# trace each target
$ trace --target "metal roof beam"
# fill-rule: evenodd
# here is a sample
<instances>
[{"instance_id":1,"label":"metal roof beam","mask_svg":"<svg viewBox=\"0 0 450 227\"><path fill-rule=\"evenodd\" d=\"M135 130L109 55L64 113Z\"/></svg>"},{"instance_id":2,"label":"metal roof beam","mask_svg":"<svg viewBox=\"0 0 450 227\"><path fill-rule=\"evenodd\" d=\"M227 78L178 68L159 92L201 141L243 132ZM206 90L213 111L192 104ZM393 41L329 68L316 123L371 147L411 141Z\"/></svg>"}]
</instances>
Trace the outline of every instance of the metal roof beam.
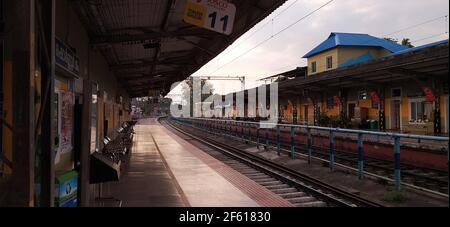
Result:
<instances>
[{"instance_id":1,"label":"metal roof beam","mask_svg":"<svg viewBox=\"0 0 450 227\"><path fill-rule=\"evenodd\" d=\"M420 72L412 70L410 70L402 68L395 68L388 70L388 71L393 74L397 74L404 75L409 77L410 76L423 76L430 77L434 76L434 75L424 72Z\"/></svg>"},{"instance_id":2,"label":"metal roof beam","mask_svg":"<svg viewBox=\"0 0 450 227\"><path fill-rule=\"evenodd\" d=\"M160 30L163 31L167 31L169 24L169 20L171 13L175 10L176 4L176 0L168 0L167 8L165 14L162 25Z\"/></svg>"},{"instance_id":3,"label":"metal roof beam","mask_svg":"<svg viewBox=\"0 0 450 227\"><path fill-rule=\"evenodd\" d=\"M186 39L187 38L181 37L176 38L178 39L188 43L193 46L205 52L211 56L214 56L214 52L196 43Z\"/></svg>"},{"instance_id":4,"label":"metal roof beam","mask_svg":"<svg viewBox=\"0 0 450 227\"><path fill-rule=\"evenodd\" d=\"M134 64L119 65L113 66L111 68L112 71L123 71L133 69L144 69L152 66L154 65L173 66L186 65L189 63L178 62L174 61L170 62L161 61L163 62L157 61L155 62L149 62Z\"/></svg>"},{"instance_id":5,"label":"metal roof beam","mask_svg":"<svg viewBox=\"0 0 450 227\"><path fill-rule=\"evenodd\" d=\"M127 70L148 68L153 66L154 65L171 65L169 66L178 65L186 65L190 64L188 63L191 58L189 56L189 58L185 56L180 56L182 57L169 57L162 60L154 60L154 57L150 58L137 59L131 60L129 61L140 62L138 63L134 63L115 65L109 68L113 71L118 71Z\"/></svg>"},{"instance_id":6,"label":"metal roof beam","mask_svg":"<svg viewBox=\"0 0 450 227\"><path fill-rule=\"evenodd\" d=\"M127 35L108 35L93 37L90 43L93 45L112 44L116 43L133 42L151 40L167 38L186 37L192 36L199 37L203 37L208 38L220 35L219 33L215 34L206 30L195 29L193 30L184 31L168 32L150 32L141 34Z\"/></svg>"},{"instance_id":7,"label":"metal roof beam","mask_svg":"<svg viewBox=\"0 0 450 227\"><path fill-rule=\"evenodd\" d=\"M178 73L178 71L172 70L170 71L163 71L152 74L135 73L125 74L119 74L118 78L119 77L121 79L125 79L129 81L131 80L135 80L145 78L151 78L158 75L162 75L162 77L167 77L167 75L172 75L170 74ZM132 75L140 75L138 76L130 76Z\"/></svg>"}]
</instances>

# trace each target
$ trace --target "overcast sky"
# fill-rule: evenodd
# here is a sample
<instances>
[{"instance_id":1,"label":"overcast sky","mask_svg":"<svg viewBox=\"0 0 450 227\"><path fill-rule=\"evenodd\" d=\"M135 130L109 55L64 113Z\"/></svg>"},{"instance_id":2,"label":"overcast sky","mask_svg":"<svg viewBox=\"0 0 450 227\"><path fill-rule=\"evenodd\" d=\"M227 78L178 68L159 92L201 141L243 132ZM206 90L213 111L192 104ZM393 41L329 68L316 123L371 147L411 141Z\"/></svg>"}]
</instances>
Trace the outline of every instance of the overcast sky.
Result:
<instances>
[{"instance_id":1,"label":"overcast sky","mask_svg":"<svg viewBox=\"0 0 450 227\"><path fill-rule=\"evenodd\" d=\"M366 33L375 36L384 37L388 34L437 18L443 17L432 22L396 33L389 36L397 39L410 38L416 46L421 45L448 38L448 23L444 16L448 15L449 4L448 0L335 0L329 5L255 49L248 51L264 40L280 31L327 2L329 0L288 0L285 4L245 34L226 50L194 74L194 76L246 76L246 88L252 88L264 82L257 82L262 78L293 69L306 64L306 60L302 56L328 37L331 32ZM240 82L234 82L212 81L217 94L226 94L240 89ZM249 52L232 63L228 63L245 52ZM171 93L179 93L175 90Z\"/></svg>"}]
</instances>

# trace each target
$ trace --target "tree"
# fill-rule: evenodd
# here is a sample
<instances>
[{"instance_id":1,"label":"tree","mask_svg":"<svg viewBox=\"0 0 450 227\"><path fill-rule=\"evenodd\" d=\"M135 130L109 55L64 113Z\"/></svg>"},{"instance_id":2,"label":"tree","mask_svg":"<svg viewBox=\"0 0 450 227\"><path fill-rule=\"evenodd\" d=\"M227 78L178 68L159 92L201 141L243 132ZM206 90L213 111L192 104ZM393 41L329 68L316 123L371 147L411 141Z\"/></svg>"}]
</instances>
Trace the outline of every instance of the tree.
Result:
<instances>
[{"instance_id":1,"label":"tree","mask_svg":"<svg viewBox=\"0 0 450 227\"><path fill-rule=\"evenodd\" d=\"M407 47L412 48L414 47L411 42L409 38L403 38L401 42L400 43L398 39L386 37L387 38L383 38L386 40L397 44L400 44Z\"/></svg>"},{"instance_id":2,"label":"tree","mask_svg":"<svg viewBox=\"0 0 450 227\"><path fill-rule=\"evenodd\" d=\"M206 93L208 94L202 94L201 96L202 101L203 101L208 97L213 95L215 90L213 86L210 82L206 80L202 80L201 83L202 93L208 92ZM189 98L191 96L191 92L192 86L190 83L190 81L185 82L181 83L182 96L181 99L183 103L188 104Z\"/></svg>"},{"instance_id":3,"label":"tree","mask_svg":"<svg viewBox=\"0 0 450 227\"><path fill-rule=\"evenodd\" d=\"M401 43L401 45L406 46L410 48L414 48L414 47L411 42L409 38L404 38Z\"/></svg>"},{"instance_id":4,"label":"tree","mask_svg":"<svg viewBox=\"0 0 450 227\"><path fill-rule=\"evenodd\" d=\"M391 38L387 37L383 39L385 39L385 40L398 44L398 40L394 38Z\"/></svg>"},{"instance_id":5,"label":"tree","mask_svg":"<svg viewBox=\"0 0 450 227\"><path fill-rule=\"evenodd\" d=\"M182 96L181 99L182 105L190 105L191 111L191 116L195 115L194 114L193 112L195 103L193 103L189 102L190 100L193 102L193 98L191 92L193 88L192 87L192 80L188 80L186 81L181 83ZM201 100L202 102L206 100L206 99L214 94L214 89L212 84L206 80L201 80L201 92Z\"/></svg>"}]
</instances>

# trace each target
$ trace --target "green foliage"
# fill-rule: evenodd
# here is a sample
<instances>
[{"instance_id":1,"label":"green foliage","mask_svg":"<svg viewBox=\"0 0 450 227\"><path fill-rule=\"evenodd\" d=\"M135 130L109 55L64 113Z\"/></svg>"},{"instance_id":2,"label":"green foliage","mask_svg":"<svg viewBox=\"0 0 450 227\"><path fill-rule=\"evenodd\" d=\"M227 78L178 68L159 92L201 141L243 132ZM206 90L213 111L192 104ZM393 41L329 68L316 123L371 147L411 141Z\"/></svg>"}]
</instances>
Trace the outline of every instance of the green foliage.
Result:
<instances>
[{"instance_id":1,"label":"green foliage","mask_svg":"<svg viewBox=\"0 0 450 227\"><path fill-rule=\"evenodd\" d=\"M403 192L396 191L392 191L390 192L384 196L383 200L387 202L400 204L403 203L407 202L409 199L407 195Z\"/></svg>"},{"instance_id":2,"label":"green foliage","mask_svg":"<svg viewBox=\"0 0 450 227\"><path fill-rule=\"evenodd\" d=\"M319 126L325 127L340 128L350 128L351 124L351 120L348 118L343 114L342 114L338 116L329 116L325 113L324 113L319 116L318 121Z\"/></svg>"},{"instance_id":3,"label":"green foliage","mask_svg":"<svg viewBox=\"0 0 450 227\"><path fill-rule=\"evenodd\" d=\"M414 47L411 42L409 38L404 38L401 43L401 45L406 46L410 48L414 48Z\"/></svg>"},{"instance_id":4,"label":"green foliage","mask_svg":"<svg viewBox=\"0 0 450 227\"><path fill-rule=\"evenodd\" d=\"M400 44L407 47L411 48L415 47L412 44L410 39L408 38L403 38L401 41L401 43L398 39L386 37L387 38L383 38L386 40L397 44Z\"/></svg>"},{"instance_id":5,"label":"green foliage","mask_svg":"<svg viewBox=\"0 0 450 227\"><path fill-rule=\"evenodd\" d=\"M205 95L209 95L207 96L213 95L215 90L213 84L206 80L202 80L201 82L201 86L202 92L209 93L207 94L202 94ZM181 83L182 89L181 87L182 93L182 97L183 101L188 102L188 100L191 95L191 86L188 81L188 83ZM204 101L203 99L202 101Z\"/></svg>"},{"instance_id":6,"label":"green foliage","mask_svg":"<svg viewBox=\"0 0 450 227\"><path fill-rule=\"evenodd\" d=\"M384 37L385 40L398 44L398 39L386 37L385 39Z\"/></svg>"},{"instance_id":7,"label":"green foliage","mask_svg":"<svg viewBox=\"0 0 450 227\"><path fill-rule=\"evenodd\" d=\"M325 114L321 114L318 118L318 122L319 126L326 127L328 127L330 124L331 120L329 116Z\"/></svg>"}]
</instances>

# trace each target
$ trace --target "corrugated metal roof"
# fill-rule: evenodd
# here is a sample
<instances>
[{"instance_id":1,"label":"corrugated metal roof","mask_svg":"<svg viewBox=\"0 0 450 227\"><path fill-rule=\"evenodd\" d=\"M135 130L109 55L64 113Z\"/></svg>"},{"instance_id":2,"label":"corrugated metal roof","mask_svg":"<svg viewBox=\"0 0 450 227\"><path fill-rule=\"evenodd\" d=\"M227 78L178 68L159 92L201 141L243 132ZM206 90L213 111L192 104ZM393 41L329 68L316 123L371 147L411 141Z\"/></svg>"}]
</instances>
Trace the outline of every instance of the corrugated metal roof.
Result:
<instances>
[{"instance_id":1,"label":"corrugated metal roof","mask_svg":"<svg viewBox=\"0 0 450 227\"><path fill-rule=\"evenodd\" d=\"M89 34L90 44L100 51L109 65L112 72L123 87L133 97L146 96L149 90L159 90L166 94L170 91L172 83L185 79L224 50L243 34L283 4L287 0L249 0L245 1L235 0L229 1L236 5L236 16L232 35L227 36L188 24L183 21L183 16L186 0L72 0L72 5Z\"/></svg>"},{"instance_id":2,"label":"corrugated metal roof","mask_svg":"<svg viewBox=\"0 0 450 227\"><path fill-rule=\"evenodd\" d=\"M360 56L349 60L341 64L339 64L339 68L346 67L368 61L373 60L374 58L370 52L368 52Z\"/></svg>"},{"instance_id":3,"label":"corrugated metal roof","mask_svg":"<svg viewBox=\"0 0 450 227\"><path fill-rule=\"evenodd\" d=\"M345 33L340 33L332 32L328 39L323 42L304 56L303 58L307 58L333 48L340 46L354 46L377 47L381 47L388 50L393 53L401 51L408 49L408 47L404 46L379 38L367 34Z\"/></svg>"},{"instance_id":4,"label":"corrugated metal roof","mask_svg":"<svg viewBox=\"0 0 450 227\"><path fill-rule=\"evenodd\" d=\"M426 48L436 46L447 43L450 41L447 39L445 40L443 40L439 41L424 45L413 48L411 48L401 51L391 54L385 57L395 56L396 55L403 54L420 50Z\"/></svg>"}]
</instances>

